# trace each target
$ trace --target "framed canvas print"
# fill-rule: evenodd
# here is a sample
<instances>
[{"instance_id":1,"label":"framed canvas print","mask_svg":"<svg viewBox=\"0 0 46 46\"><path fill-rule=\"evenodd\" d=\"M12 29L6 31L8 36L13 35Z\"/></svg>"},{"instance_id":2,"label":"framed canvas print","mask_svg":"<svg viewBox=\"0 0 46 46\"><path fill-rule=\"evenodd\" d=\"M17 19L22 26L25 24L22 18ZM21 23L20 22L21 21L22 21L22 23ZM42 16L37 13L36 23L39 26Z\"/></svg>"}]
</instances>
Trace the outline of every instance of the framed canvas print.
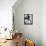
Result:
<instances>
[{"instance_id":1,"label":"framed canvas print","mask_svg":"<svg viewBox=\"0 0 46 46\"><path fill-rule=\"evenodd\" d=\"M24 25L32 25L33 23L33 14L24 14Z\"/></svg>"}]
</instances>

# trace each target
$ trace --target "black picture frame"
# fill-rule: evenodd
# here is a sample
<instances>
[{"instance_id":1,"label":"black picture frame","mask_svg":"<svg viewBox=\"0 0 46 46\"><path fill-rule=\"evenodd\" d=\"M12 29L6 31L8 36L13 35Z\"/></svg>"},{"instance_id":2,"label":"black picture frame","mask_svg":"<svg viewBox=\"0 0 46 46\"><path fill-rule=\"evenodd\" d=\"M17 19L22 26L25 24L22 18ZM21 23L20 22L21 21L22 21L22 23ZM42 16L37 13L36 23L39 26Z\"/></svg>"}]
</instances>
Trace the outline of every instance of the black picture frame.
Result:
<instances>
[{"instance_id":1,"label":"black picture frame","mask_svg":"<svg viewBox=\"0 0 46 46\"><path fill-rule=\"evenodd\" d=\"M33 23L33 14L24 14L24 25L32 25Z\"/></svg>"}]
</instances>

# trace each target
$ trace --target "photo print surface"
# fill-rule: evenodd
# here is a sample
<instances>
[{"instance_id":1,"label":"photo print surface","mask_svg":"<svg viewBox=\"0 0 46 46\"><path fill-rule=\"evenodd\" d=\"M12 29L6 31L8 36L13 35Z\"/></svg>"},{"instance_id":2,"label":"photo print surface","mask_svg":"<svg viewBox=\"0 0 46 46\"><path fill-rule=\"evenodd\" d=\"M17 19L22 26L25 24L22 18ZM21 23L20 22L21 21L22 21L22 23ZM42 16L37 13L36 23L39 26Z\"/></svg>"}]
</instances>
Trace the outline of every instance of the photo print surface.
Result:
<instances>
[{"instance_id":1,"label":"photo print surface","mask_svg":"<svg viewBox=\"0 0 46 46\"><path fill-rule=\"evenodd\" d=\"M33 23L33 14L24 14L24 25L32 25Z\"/></svg>"}]
</instances>

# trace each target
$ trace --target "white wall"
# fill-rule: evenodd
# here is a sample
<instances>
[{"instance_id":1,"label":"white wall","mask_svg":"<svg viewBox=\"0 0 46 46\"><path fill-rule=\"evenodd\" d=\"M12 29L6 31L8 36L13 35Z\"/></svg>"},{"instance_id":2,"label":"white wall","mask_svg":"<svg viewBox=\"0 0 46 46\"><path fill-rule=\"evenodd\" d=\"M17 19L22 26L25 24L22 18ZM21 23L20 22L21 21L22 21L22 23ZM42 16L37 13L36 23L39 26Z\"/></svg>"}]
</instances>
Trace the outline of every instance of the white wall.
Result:
<instances>
[{"instance_id":1,"label":"white wall","mask_svg":"<svg viewBox=\"0 0 46 46\"><path fill-rule=\"evenodd\" d=\"M19 31L17 32L22 32L23 33L25 38L28 37L26 38L31 39L35 41L36 45L37 46L41 46L41 33L39 32L41 32L40 19L41 15L40 17L41 13L41 1L39 0L23 0L23 1L15 10L14 8L15 13L14 11L15 19L15 28ZM26 13L32 14L33 12L33 25L24 25L24 14L28 14ZM15 5L14 4L14 6L15 6Z\"/></svg>"},{"instance_id":2,"label":"white wall","mask_svg":"<svg viewBox=\"0 0 46 46\"><path fill-rule=\"evenodd\" d=\"M0 0L0 27L6 27L10 29L12 28L12 8L13 4L17 1L15 0Z\"/></svg>"},{"instance_id":3,"label":"white wall","mask_svg":"<svg viewBox=\"0 0 46 46\"><path fill-rule=\"evenodd\" d=\"M40 21L41 25L41 36L42 40L41 38L42 42L42 46L46 46L46 0L42 0L41 5L41 23Z\"/></svg>"}]
</instances>

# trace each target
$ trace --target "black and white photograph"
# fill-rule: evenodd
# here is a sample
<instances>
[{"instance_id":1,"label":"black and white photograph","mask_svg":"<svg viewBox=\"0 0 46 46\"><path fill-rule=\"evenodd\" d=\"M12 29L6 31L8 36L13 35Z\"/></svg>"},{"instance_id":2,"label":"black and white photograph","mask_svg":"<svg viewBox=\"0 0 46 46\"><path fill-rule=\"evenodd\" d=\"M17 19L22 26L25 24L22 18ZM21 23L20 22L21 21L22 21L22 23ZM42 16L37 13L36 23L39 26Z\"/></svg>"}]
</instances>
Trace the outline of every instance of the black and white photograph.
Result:
<instances>
[{"instance_id":1,"label":"black and white photograph","mask_svg":"<svg viewBox=\"0 0 46 46\"><path fill-rule=\"evenodd\" d=\"M33 23L33 14L24 14L24 25L32 25Z\"/></svg>"}]
</instances>

